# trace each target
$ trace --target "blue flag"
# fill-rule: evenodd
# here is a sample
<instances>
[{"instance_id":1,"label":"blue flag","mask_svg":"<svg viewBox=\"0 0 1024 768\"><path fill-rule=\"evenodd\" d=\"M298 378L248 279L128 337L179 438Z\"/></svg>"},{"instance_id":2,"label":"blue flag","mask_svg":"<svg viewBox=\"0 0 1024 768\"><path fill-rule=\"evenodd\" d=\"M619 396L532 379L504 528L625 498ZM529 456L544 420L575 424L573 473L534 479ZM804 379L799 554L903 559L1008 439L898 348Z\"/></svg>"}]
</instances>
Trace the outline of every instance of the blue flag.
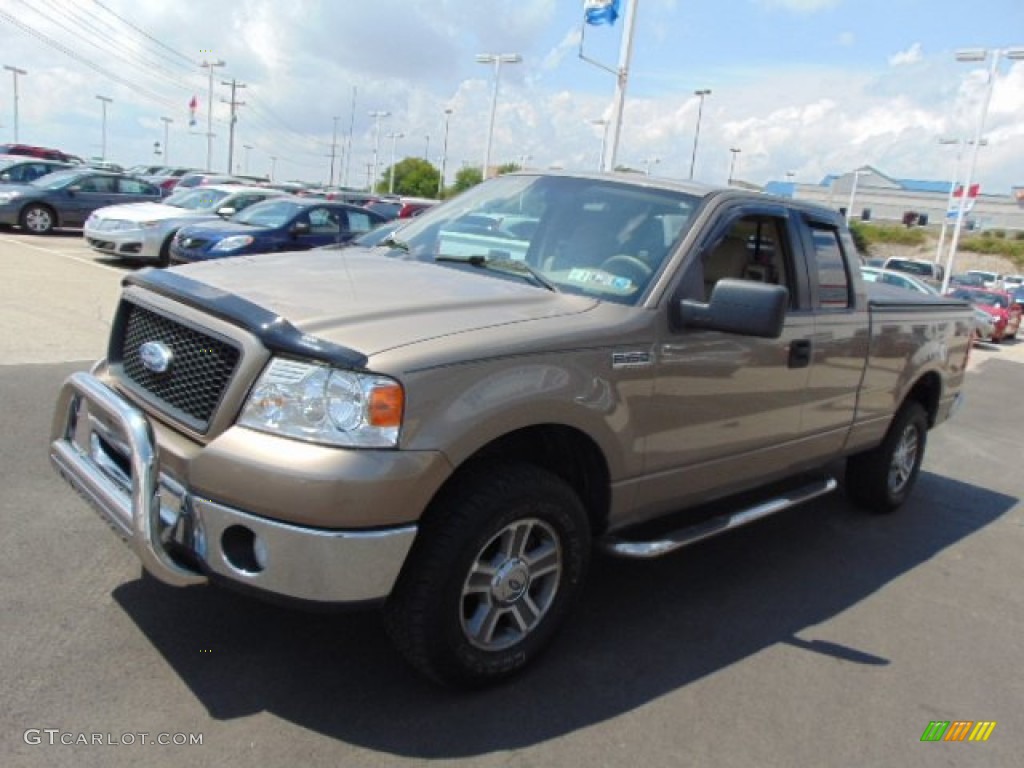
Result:
<instances>
[{"instance_id":1,"label":"blue flag","mask_svg":"<svg viewBox=\"0 0 1024 768\"><path fill-rule=\"evenodd\" d=\"M619 15L620 0L584 0L584 15L586 23L593 25L613 25Z\"/></svg>"}]
</instances>

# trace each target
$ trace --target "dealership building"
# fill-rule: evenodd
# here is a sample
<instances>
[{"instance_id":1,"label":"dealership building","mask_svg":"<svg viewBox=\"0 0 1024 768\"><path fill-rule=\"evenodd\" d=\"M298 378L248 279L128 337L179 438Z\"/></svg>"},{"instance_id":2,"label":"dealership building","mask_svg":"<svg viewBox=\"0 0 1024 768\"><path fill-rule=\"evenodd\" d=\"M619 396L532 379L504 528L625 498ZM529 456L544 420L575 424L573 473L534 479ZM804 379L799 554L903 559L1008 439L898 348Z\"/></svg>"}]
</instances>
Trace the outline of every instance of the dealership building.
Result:
<instances>
[{"instance_id":1,"label":"dealership building","mask_svg":"<svg viewBox=\"0 0 1024 768\"><path fill-rule=\"evenodd\" d=\"M867 165L841 175L828 175L819 184L806 184L789 181L771 181L762 190L769 194L817 203L844 212L851 207L854 220L896 223L941 224L950 202L951 181L928 181L892 178L874 167ZM988 230L995 229L1024 231L1024 187L1016 187L1002 194L981 190L972 185L973 199L969 194L965 226L973 230ZM954 198L953 208L958 204L959 198Z\"/></svg>"}]
</instances>

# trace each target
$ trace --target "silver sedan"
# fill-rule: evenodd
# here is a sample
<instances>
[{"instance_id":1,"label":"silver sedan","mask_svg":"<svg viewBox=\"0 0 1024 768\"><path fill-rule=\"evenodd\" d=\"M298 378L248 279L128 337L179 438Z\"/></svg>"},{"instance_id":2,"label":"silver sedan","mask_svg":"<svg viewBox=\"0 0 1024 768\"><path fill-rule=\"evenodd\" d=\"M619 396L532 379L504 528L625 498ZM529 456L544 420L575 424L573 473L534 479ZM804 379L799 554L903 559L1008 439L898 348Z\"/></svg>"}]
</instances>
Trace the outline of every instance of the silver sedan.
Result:
<instances>
[{"instance_id":1,"label":"silver sedan","mask_svg":"<svg viewBox=\"0 0 1024 768\"><path fill-rule=\"evenodd\" d=\"M274 189L233 185L217 185L190 189L174 194L160 202L112 206L99 209L92 214L85 223L84 236L92 249L103 254L126 259L151 261L165 267L169 262L169 248L174 235L182 226L220 217L226 218L257 202L287 194Z\"/></svg>"}]
</instances>

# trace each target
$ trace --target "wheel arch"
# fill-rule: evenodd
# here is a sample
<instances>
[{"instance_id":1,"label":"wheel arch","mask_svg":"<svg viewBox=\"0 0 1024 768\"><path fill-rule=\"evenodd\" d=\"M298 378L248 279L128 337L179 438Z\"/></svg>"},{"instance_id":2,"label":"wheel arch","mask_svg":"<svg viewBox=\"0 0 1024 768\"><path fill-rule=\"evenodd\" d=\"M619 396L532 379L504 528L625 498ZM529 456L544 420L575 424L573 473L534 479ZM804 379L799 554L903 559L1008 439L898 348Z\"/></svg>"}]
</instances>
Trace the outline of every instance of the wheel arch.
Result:
<instances>
[{"instance_id":1,"label":"wheel arch","mask_svg":"<svg viewBox=\"0 0 1024 768\"><path fill-rule=\"evenodd\" d=\"M940 375L935 371L929 371L921 376L910 389L900 405L911 401L919 403L924 409L927 415L929 428L934 427L937 417L942 391L942 381Z\"/></svg>"},{"instance_id":2,"label":"wheel arch","mask_svg":"<svg viewBox=\"0 0 1024 768\"><path fill-rule=\"evenodd\" d=\"M24 214L29 209L33 207L38 207L43 208L50 212L53 218L53 228L57 228L61 227L61 217L56 207L48 202L36 200L38 201L30 201L23 205L18 214L18 221L20 225L23 220Z\"/></svg>"},{"instance_id":3,"label":"wheel arch","mask_svg":"<svg viewBox=\"0 0 1024 768\"><path fill-rule=\"evenodd\" d=\"M498 467L503 464L518 463L531 465L546 470L566 483L578 496L587 512L592 532L596 535L604 531L607 526L611 498L609 465L597 442L589 435L578 428L556 423L543 423L522 427L499 436L484 444L461 462L436 492L426 514L444 513L432 502L444 495L446 491L468 474L488 471L488 467Z\"/></svg>"}]
</instances>

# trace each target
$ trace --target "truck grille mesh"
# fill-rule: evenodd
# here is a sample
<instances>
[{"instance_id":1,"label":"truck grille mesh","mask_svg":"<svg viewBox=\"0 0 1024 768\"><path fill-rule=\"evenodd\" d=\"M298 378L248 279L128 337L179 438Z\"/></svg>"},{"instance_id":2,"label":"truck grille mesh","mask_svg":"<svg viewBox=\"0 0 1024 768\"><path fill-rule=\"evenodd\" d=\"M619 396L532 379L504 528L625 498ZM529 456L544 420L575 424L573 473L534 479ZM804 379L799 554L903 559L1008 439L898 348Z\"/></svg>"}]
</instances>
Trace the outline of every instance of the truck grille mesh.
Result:
<instances>
[{"instance_id":1,"label":"truck grille mesh","mask_svg":"<svg viewBox=\"0 0 1024 768\"><path fill-rule=\"evenodd\" d=\"M201 430L206 428L223 393L230 381L240 357L238 349L216 338L180 324L161 315L133 304L129 304L122 347L121 361L125 375L138 386L161 401L197 421ZM143 366L139 352L140 346L151 341L161 342L172 350L173 359L169 369L166 373L155 373Z\"/></svg>"}]
</instances>

